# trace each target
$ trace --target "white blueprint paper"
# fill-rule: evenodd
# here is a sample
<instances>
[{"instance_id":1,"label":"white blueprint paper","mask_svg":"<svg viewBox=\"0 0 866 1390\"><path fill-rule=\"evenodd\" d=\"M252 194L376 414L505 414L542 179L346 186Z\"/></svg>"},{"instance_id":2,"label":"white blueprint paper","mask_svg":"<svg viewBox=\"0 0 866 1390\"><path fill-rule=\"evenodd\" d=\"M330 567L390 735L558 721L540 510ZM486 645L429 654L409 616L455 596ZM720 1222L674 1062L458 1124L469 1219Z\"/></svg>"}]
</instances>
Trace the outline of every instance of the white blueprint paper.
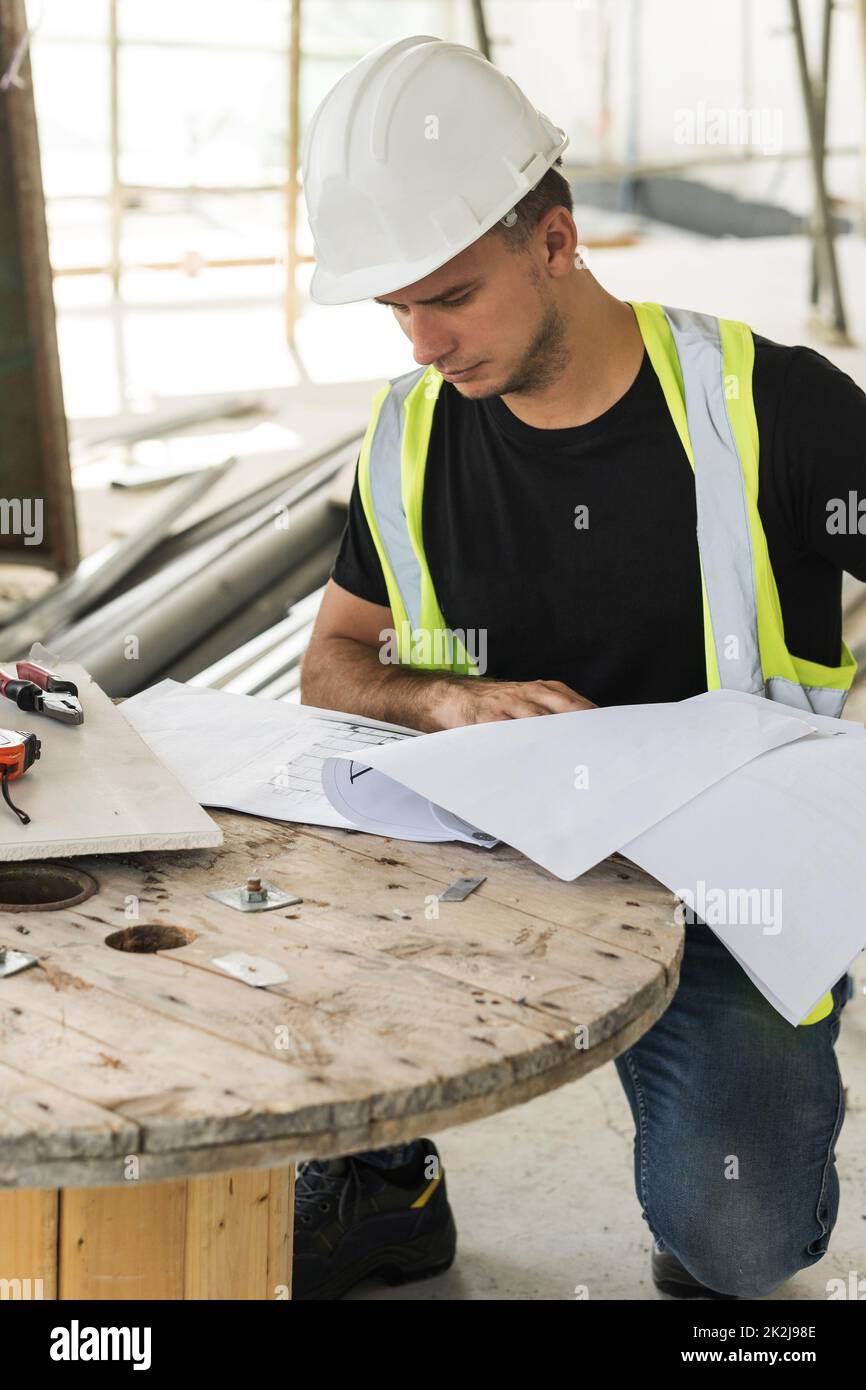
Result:
<instances>
[{"instance_id":1,"label":"white blueprint paper","mask_svg":"<svg viewBox=\"0 0 866 1390\"><path fill-rule=\"evenodd\" d=\"M330 796L338 789L341 809L352 807L351 776L359 763L373 768L471 824L513 846L563 880L573 879L720 779L771 748L810 736L813 725L784 707L760 698L714 691L683 702L611 707L476 724L372 749L366 758L344 753L324 762L324 787Z\"/></svg>"},{"instance_id":2,"label":"white blueprint paper","mask_svg":"<svg viewBox=\"0 0 866 1390\"><path fill-rule=\"evenodd\" d=\"M475 830L401 786L386 781L380 788L376 818L369 825L361 815L348 819L323 793L321 771L324 759L336 753L363 754L373 746L418 738L417 730L338 712L192 686L166 679L123 702L119 709L157 756L202 805L229 808L274 819L374 831L379 834L432 842L456 839L479 843Z\"/></svg>"},{"instance_id":3,"label":"white blueprint paper","mask_svg":"<svg viewBox=\"0 0 866 1390\"><path fill-rule=\"evenodd\" d=\"M832 721L843 736L808 738L765 754L716 784L621 848L621 852L679 895L711 927L766 996L792 1025L807 1015L866 945L866 730L847 721Z\"/></svg>"}]
</instances>

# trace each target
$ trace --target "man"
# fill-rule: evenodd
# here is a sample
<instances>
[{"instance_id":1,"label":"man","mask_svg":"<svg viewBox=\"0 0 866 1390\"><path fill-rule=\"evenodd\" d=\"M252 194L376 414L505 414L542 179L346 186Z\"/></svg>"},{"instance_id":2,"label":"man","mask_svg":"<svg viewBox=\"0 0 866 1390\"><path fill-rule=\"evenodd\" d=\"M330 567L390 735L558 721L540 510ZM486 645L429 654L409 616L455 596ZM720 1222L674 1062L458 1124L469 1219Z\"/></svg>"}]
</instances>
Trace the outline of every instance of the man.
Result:
<instances>
[{"instance_id":1,"label":"man","mask_svg":"<svg viewBox=\"0 0 866 1390\"><path fill-rule=\"evenodd\" d=\"M418 35L377 49L343 77L314 114L305 143L305 189L318 256L311 296L331 305L373 296L396 318L420 366L378 392L358 466L345 532L303 667L302 699L426 730L626 703L678 700L724 686L839 715L855 665L841 638L841 571L866 579L866 527L829 525L834 502L866 491L866 397L850 378L809 348L782 346L725 319L615 299L580 260L569 187L557 169L567 139L510 81L472 50ZM797 1029L779 1016L705 924L689 923L679 988L665 1015L615 1063L635 1121L635 1187L654 1241L651 1272L658 1287L680 1297L759 1298L824 1255L838 1211L839 1186L833 1156L845 1109L834 1045L852 985L846 974ZM454 1254L454 1228L434 1144L422 1141L301 1168L298 1185L295 1291L300 1298L335 1298L371 1272L395 1281L447 1268ZM422 664L403 640L398 664L379 658L407 618L414 630L486 634L485 666L459 645L452 660Z\"/></svg>"}]
</instances>

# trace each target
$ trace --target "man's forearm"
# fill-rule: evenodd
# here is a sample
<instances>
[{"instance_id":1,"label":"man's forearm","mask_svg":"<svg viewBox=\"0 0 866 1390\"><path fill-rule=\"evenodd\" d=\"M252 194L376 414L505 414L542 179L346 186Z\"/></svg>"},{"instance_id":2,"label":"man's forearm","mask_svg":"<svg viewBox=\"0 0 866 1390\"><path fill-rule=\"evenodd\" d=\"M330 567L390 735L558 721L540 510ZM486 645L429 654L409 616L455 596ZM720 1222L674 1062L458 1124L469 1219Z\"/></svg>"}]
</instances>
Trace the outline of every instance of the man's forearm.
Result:
<instances>
[{"instance_id":1,"label":"man's forearm","mask_svg":"<svg viewBox=\"0 0 866 1390\"><path fill-rule=\"evenodd\" d=\"M303 662L301 696L303 704L342 710L427 732L435 731L449 726L443 709L455 693L455 685L475 678L444 673L418 671L404 666L381 663L377 650L364 643L343 637L328 637L311 644Z\"/></svg>"}]
</instances>

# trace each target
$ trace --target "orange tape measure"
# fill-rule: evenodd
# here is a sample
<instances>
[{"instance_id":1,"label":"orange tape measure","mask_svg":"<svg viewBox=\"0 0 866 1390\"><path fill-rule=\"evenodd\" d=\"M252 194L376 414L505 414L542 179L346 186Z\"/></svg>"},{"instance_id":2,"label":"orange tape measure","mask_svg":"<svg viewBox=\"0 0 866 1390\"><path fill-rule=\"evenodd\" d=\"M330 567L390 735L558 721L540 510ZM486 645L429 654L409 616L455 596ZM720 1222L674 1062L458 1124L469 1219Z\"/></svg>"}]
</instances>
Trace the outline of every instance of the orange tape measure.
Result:
<instances>
[{"instance_id":1,"label":"orange tape measure","mask_svg":"<svg viewBox=\"0 0 866 1390\"><path fill-rule=\"evenodd\" d=\"M0 728L0 783L3 798L24 825L30 823L30 817L12 803L8 789L9 782L20 778L40 756L41 742L34 733Z\"/></svg>"}]
</instances>

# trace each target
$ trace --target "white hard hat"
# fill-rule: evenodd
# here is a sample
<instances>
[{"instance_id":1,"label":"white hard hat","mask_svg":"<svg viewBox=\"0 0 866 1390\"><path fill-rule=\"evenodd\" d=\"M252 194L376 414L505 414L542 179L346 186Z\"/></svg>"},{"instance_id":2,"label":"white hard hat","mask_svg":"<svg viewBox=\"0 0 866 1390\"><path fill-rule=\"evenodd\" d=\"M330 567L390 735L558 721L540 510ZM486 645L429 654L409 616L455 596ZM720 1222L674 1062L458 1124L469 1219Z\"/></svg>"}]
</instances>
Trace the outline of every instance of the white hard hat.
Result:
<instances>
[{"instance_id":1,"label":"white hard hat","mask_svg":"<svg viewBox=\"0 0 866 1390\"><path fill-rule=\"evenodd\" d=\"M423 34L386 43L367 54L330 90L314 112L304 136L302 157L305 195L317 262L309 291L315 302L332 305L353 302L414 283L450 260L496 224L528 192L534 188L568 144L568 136L530 103L515 82L473 49Z\"/></svg>"}]
</instances>

